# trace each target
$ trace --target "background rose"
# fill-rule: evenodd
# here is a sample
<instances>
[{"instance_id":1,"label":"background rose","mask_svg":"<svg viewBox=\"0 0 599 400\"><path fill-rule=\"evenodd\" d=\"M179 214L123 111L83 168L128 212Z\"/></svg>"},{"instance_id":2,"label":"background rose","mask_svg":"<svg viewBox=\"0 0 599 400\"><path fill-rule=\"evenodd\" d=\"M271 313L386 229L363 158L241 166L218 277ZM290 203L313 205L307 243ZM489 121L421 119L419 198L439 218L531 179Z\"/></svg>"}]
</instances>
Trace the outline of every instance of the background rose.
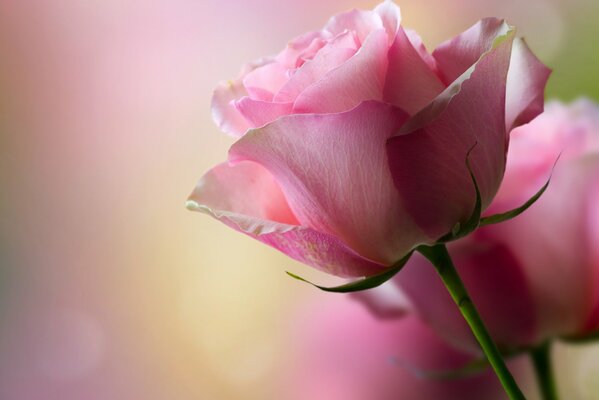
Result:
<instances>
[{"instance_id":1,"label":"background rose","mask_svg":"<svg viewBox=\"0 0 599 400\"><path fill-rule=\"evenodd\" d=\"M288 400L326 400L330 399L359 400L369 399L380 400L412 399L425 400L504 400L506 396L497 380L489 369L459 379L445 380L432 378L433 372L441 372L463 367L473 360L471 356L449 346L416 316L412 315L396 320L382 320L375 317L358 304L345 298L334 296L328 296L320 301L308 303L298 312L294 313L295 318L291 327L290 342L294 344L290 364L283 379L281 398ZM531 366L526 356L510 360L509 366L531 400L538 398ZM426 377L427 372L432 374Z\"/></svg>"},{"instance_id":2,"label":"background rose","mask_svg":"<svg viewBox=\"0 0 599 400\"><path fill-rule=\"evenodd\" d=\"M490 210L502 211L520 203L538 189L547 178L558 154L562 155L555 169L550 186L540 200L521 216L504 223L481 228L472 235L450 246L450 251L458 269L494 338L501 344L508 347L537 344L550 337L562 335L584 335L599 328L599 253L597 249L599 226L597 207L599 201L599 108L588 100L580 100L570 105L553 103L547 107L547 111L532 122L513 131L505 179ZM414 308L449 340L463 348L476 348L475 342L434 271L422 257L415 256L394 280L408 296ZM377 305L377 300L371 295L368 302L386 313L396 312L388 302Z\"/></svg>"},{"instance_id":3,"label":"background rose","mask_svg":"<svg viewBox=\"0 0 599 400\"><path fill-rule=\"evenodd\" d=\"M399 8L387 1L371 11L351 11L332 18L322 31L309 33L293 40L283 52L245 68L240 79L217 88L213 103L215 120L224 130L240 136L249 128L255 128L238 140L229 152L229 162L215 167L203 177L190 198L190 208L208 213L230 226L283 251L295 259L340 276L369 276L401 258L417 244L433 242L471 214L476 194L465 164L467 151L476 143L471 162L486 208L499 186L503 175L509 130L531 119L543 109L543 89L549 73L508 25L497 19L485 19L461 35L439 46L431 56L417 36L401 28Z\"/></svg>"}]
</instances>

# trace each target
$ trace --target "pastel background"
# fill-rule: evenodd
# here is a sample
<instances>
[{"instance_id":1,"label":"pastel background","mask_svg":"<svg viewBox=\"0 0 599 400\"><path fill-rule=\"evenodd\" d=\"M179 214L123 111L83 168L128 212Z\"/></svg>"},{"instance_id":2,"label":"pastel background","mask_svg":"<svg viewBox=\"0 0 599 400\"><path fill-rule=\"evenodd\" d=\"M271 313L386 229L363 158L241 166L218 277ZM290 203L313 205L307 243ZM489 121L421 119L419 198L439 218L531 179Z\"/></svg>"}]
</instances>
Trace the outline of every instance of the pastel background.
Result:
<instances>
[{"instance_id":1,"label":"pastel background","mask_svg":"<svg viewBox=\"0 0 599 400\"><path fill-rule=\"evenodd\" d=\"M307 30L319 28L332 14L354 7L371 9L377 1L197 0L128 1L106 0L38 1L0 0L0 349L0 400L154 399L276 399L281 392L280 383L294 361L294 315L306 312L306 307L337 295L320 293L285 276L286 269L326 283L328 279L207 217L186 211L184 201L203 171L223 160L232 139L219 132L211 120L209 101L216 82L236 76L242 63L280 50L291 38ZM406 26L417 29L430 49L486 16L500 16L517 26L541 59L555 69L547 96L569 100L582 94L599 101L599 24L599 3L595 0L398 0ZM569 399L599 399L599 347L559 347L555 354L564 373L559 385Z\"/></svg>"}]
</instances>

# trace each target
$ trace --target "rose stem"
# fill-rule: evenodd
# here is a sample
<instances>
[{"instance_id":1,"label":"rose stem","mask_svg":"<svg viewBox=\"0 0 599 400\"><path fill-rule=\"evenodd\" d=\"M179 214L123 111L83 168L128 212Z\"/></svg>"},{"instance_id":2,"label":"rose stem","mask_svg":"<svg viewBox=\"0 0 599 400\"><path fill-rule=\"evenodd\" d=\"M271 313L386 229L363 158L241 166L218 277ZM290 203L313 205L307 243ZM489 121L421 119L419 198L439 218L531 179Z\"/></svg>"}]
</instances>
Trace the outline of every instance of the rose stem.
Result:
<instances>
[{"instance_id":1,"label":"rose stem","mask_svg":"<svg viewBox=\"0 0 599 400\"><path fill-rule=\"evenodd\" d=\"M438 244L433 246L419 246L418 251L423 255L433 264L454 301L468 324L500 381L505 391L511 400L526 400L526 399L506 365L500 352L487 330L458 273L444 244Z\"/></svg>"},{"instance_id":2,"label":"rose stem","mask_svg":"<svg viewBox=\"0 0 599 400\"><path fill-rule=\"evenodd\" d=\"M558 399L551 361L551 346L549 340L531 351L531 355L539 386L544 400L558 400Z\"/></svg>"}]
</instances>

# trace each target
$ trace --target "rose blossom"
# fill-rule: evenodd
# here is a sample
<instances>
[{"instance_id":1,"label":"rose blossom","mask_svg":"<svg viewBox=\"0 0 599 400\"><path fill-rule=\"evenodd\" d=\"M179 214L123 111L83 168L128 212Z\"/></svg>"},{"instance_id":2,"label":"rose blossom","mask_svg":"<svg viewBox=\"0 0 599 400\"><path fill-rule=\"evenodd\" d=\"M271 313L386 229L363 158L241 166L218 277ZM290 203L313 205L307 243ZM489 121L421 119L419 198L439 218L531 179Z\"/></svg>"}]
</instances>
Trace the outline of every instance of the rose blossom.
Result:
<instances>
[{"instance_id":1,"label":"rose blossom","mask_svg":"<svg viewBox=\"0 0 599 400\"><path fill-rule=\"evenodd\" d=\"M218 87L213 98L213 117L221 129L239 138L229 151L228 162L217 166L203 176L189 200L189 208L207 213L228 225L286 253L293 258L339 276L372 275L403 257L418 244L433 243L456 225L467 220L474 208L475 190L466 165L467 151L477 144L469 159L481 191L483 208L490 203L502 180L510 129L533 118L543 109L543 90L549 71L540 63L506 23L497 19L485 19L429 54L417 34L400 26L399 8L388 0L371 11L355 10L335 16L319 31L307 33L291 41L281 53L246 66L238 79Z\"/></svg>"},{"instance_id":2,"label":"rose blossom","mask_svg":"<svg viewBox=\"0 0 599 400\"><path fill-rule=\"evenodd\" d=\"M587 100L580 100L570 105L551 103L543 114L530 123L513 130L505 178L497 196L489 210L494 213L511 208L531 196L548 177L558 154L562 153L546 192L532 207L520 216L504 223L483 227L468 237L449 246L451 256L489 330L498 343L507 347L534 345L554 336L583 336L599 329L599 107ZM458 311L454 307L434 271L421 256L414 256L394 281L411 302L411 306L449 340L463 348L475 348L474 340ZM371 292L367 300L371 307L378 308L388 315L399 312L406 300L395 300L386 295L384 303Z\"/></svg>"},{"instance_id":3,"label":"rose blossom","mask_svg":"<svg viewBox=\"0 0 599 400\"><path fill-rule=\"evenodd\" d=\"M281 394L273 397L289 400L328 400L332 399L355 400L389 400L406 399L429 400L504 400L506 396L501 386L489 368L451 379L434 375L462 369L476 359L470 355L449 346L416 316L411 315L395 320L383 320L375 317L358 304L344 297L328 296L305 306L290 319L288 364L282 368ZM537 398L533 372L527 356L510 359L509 366L531 399Z\"/></svg>"}]
</instances>

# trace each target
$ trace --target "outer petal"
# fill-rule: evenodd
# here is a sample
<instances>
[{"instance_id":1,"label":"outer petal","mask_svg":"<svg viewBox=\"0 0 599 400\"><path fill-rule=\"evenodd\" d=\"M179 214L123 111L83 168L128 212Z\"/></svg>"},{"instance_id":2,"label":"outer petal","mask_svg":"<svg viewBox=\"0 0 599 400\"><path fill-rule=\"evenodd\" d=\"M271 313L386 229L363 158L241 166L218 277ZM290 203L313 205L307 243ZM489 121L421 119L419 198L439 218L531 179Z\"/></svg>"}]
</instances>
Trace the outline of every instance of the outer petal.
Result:
<instances>
[{"instance_id":1,"label":"outer petal","mask_svg":"<svg viewBox=\"0 0 599 400\"><path fill-rule=\"evenodd\" d=\"M531 297L531 291L521 265L506 246L475 234L478 238L464 240L449 247L458 271L493 337L499 344L514 345L525 345L533 343L536 333L535 306ZM459 348L476 352L480 350L468 327L441 281L433 266L421 255L415 254L406 266L393 280L405 291L411 301L415 311L434 327L438 333Z\"/></svg>"},{"instance_id":2,"label":"outer petal","mask_svg":"<svg viewBox=\"0 0 599 400\"><path fill-rule=\"evenodd\" d=\"M249 124L251 128L255 128L263 126L271 122L284 115L291 114L292 110L292 103L276 103L264 101L254 100L246 96L234 103L237 109Z\"/></svg>"},{"instance_id":3,"label":"outer petal","mask_svg":"<svg viewBox=\"0 0 599 400\"><path fill-rule=\"evenodd\" d=\"M415 30L411 29L404 29L405 33L414 49L415 49L422 59L429 67L433 71L438 75L438 70L437 63L434 57L429 53L424 44L421 38Z\"/></svg>"},{"instance_id":4,"label":"outer petal","mask_svg":"<svg viewBox=\"0 0 599 400\"><path fill-rule=\"evenodd\" d=\"M374 11L353 9L347 12L336 15L329 20L325 26L324 31L329 32L334 36L338 35L346 31L355 31L360 41L363 43L372 31L385 28L381 17Z\"/></svg>"},{"instance_id":5,"label":"outer petal","mask_svg":"<svg viewBox=\"0 0 599 400\"><path fill-rule=\"evenodd\" d=\"M405 212L390 175L385 152L385 142L401 125L407 117L405 113L390 105L374 102L366 102L349 112L323 115L294 115L283 117L265 127L247 134L232 147L230 153L230 161L252 160L265 166L276 177L301 225L332 234L340 238L362 256L386 264L396 262L415 245L427 240Z\"/></svg>"},{"instance_id":6,"label":"outer petal","mask_svg":"<svg viewBox=\"0 0 599 400\"><path fill-rule=\"evenodd\" d=\"M529 122L543 111L544 105L544 89L550 74L551 70L541 63L530 50L523 39L518 38L514 41L507 81L506 106L506 122L507 132L509 132L515 127Z\"/></svg>"},{"instance_id":7,"label":"outer petal","mask_svg":"<svg viewBox=\"0 0 599 400\"><path fill-rule=\"evenodd\" d=\"M356 106L362 101L371 100L381 100L383 95L384 81L388 63L387 59L388 41L386 31L382 28L374 31L369 35L358 52L351 58L337 68L329 72L321 79L308 87L297 97L294 107L294 112L301 113L330 113L346 111Z\"/></svg>"},{"instance_id":8,"label":"outer petal","mask_svg":"<svg viewBox=\"0 0 599 400\"><path fill-rule=\"evenodd\" d=\"M201 179L189 199L188 207L193 210L207 213L231 227L275 248L297 260L332 274L340 276L358 276L371 275L381 271L383 266L360 257L334 236L298 225L296 218L290 210L284 196L275 180L267 170L258 164L250 162L242 162L234 166L223 164L216 166Z\"/></svg>"},{"instance_id":9,"label":"outer petal","mask_svg":"<svg viewBox=\"0 0 599 400\"><path fill-rule=\"evenodd\" d=\"M507 33L510 27L502 20L494 18L487 18L482 20L458 36L440 45L433 53L433 57L436 59L439 69L447 84L453 82L479 60L482 55L490 49L497 38Z\"/></svg>"},{"instance_id":10,"label":"outer petal","mask_svg":"<svg viewBox=\"0 0 599 400\"><path fill-rule=\"evenodd\" d=\"M292 324L288 347L292 349L289 367L285 368L281 387L284 392L275 397L291 400L330 400L334 399L351 400L503 400L507 397L490 369L459 379L428 379L418 375L419 371L434 372L463 367L474 358L447 345L427 326L415 316L394 320L379 320L357 305L342 297L326 296L291 319ZM525 385L525 391L530 398L537 398L526 389L533 386L534 377L527 357L521 357L508 362L519 383Z\"/></svg>"},{"instance_id":11,"label":"outer petal","mask_svg":"<svg viewBox=\"0 0 599 400\"><path fill-rule=\"evenodd\" d=\"M235 136L242 136L251 126L235 106L234 101L248 95L241 81L237 80L219 84L213 94L211 107L214 121L221 130L228 134Z\"/></svg>"},{"instance_id":12,"label":"outer petal","mask_svg":"<svg viewBox=\"0 0 599 400\"><path fill-rule=\"evenodd\" d=\"M287 72L287 68L277 62L273 62L255 69L243 78L243 83L251 98L258 100L268 101L272 101L274 96L287 81L289 78Z\"/></svg>"},{"instance_id":13,"label":"outer petal","mask_svg":"<svg viewBox=\"0 0 599 400\"><path fill-rule=\"evenodd\" d=\"M211 105L213 119L219 128L226 133L235 136L242 136L250 127L247 120L243 117L235 106L234 102L239 99L249 95L243 84L243 78L254 70L272 62L271 58L263 58L247 64L243 66L240 76L238 79L219 84L213 94Z\"/></svg>"},{"instance_id":14,"label":"outer petal","mask_svg":"<svg viewBox=\"0 0 599 400\"><path fill-rule=\"evenodd\" d=\"M571 160L579 158L586 154L599 152L599 107L587 100L582 99L570 105L553 102L548 103L545 112L530 123L514 129L510 135L510 142L505 175L498 193L487 212L493 214L516 208L536 193L550 175L556 160L561 157L555 168L561 169L563 164Z\"/></svg>"},{"instance_id":15,"label":"outer petal","mask_svg":"<svg viewBox=\"0 0 599 400\"><path fill-rule=\"evenodd\" d=\"M389 161L394 180L408 211L429 236L437 238L449 232L457 222L464 222L470 215L474 206L475 196L474 187L466 166L467 151L476 145L470 157L470 161L480 189L484 208L488 206L500 185L505 166L505 153L507 149L505 134L505 87L510 57L513 32L509 32L494 49L484 55L478 63L462 77L461 87L449 87L439 98L440 105L434 102L411 119L405 126L417 128L414 132L402 134L391 139L388 144Z\"/></svg>"},{"instance_id":16,"label":"outer petal","mask_svg":"<svg viewBox=\"0 0 599 400\"><path fill-rule=\"evenodd\" d=\"M444 90L445 86L413 46L403 29L400 27L388 54L389 63L384 92L384 100L396 105L412 115L429 103Z\"/></svg>"},{"instance_id":17,"label":"outer petal","mask_svg":"<svg viewBox=\"0 0 599 400\"><path fill-rule=\"evenodd\" d=\"M401 18L401 14L400 9L394 2L390 0L386 0L378 5L374 10L380 17L386 30L388 35L389 43L392 43L399 28L400 28Z\"/></svg>"}]
</instances>

